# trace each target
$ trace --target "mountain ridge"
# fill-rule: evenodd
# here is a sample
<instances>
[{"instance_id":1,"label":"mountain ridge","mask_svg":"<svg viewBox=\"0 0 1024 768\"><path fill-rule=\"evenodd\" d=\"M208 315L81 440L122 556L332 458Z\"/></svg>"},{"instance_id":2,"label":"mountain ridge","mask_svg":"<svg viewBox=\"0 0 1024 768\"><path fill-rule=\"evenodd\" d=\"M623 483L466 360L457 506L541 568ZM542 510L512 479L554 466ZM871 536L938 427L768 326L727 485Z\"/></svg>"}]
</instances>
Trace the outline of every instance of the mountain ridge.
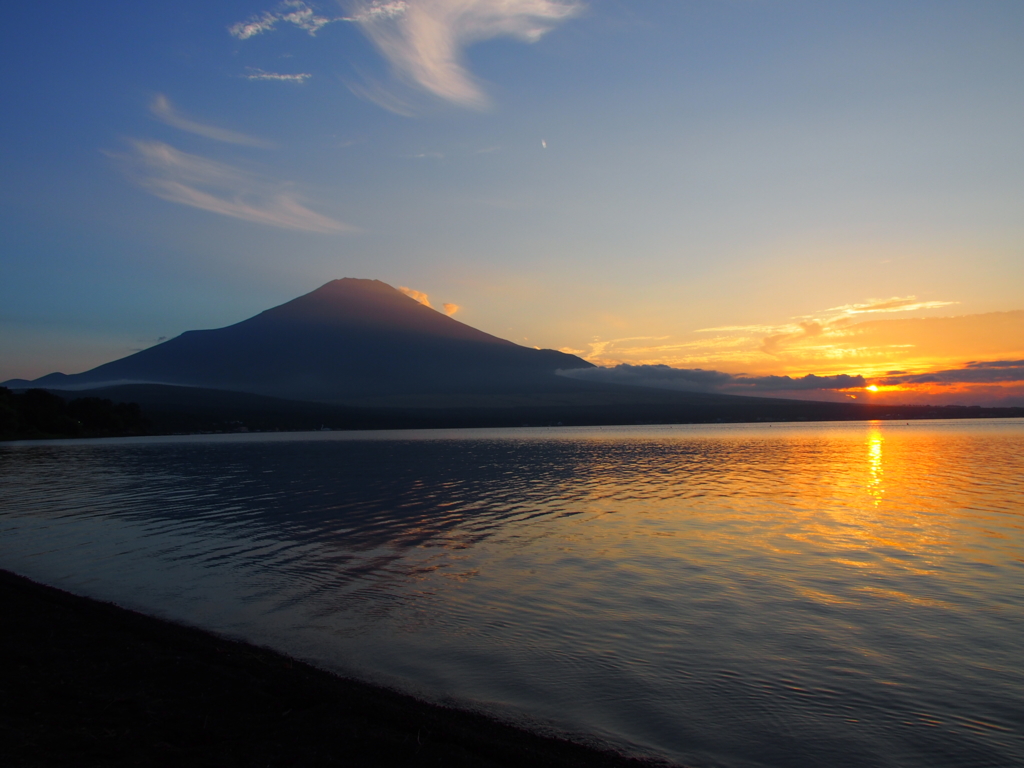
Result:
<instances>
[{"instance_id":1,"label":"mountain ridge","mask_svg":"<svg viewBox=\"0 0 1024 768\"><path fill-rule=\"evenodd\" d=\"M343 278L234 324L216 329L192 330L147 349L77 374L49 374L33 381L11 380L7 386L45 386L63 389L80 389L120 383L146 383L212 388L309 401L342 402L355 398L377 397L485 395L578 390L580 385L555 375L555 370L592 367L589 362L561 352L523 347L472 327L428 307L379 280Z\"/></svg>"}]
</instances>

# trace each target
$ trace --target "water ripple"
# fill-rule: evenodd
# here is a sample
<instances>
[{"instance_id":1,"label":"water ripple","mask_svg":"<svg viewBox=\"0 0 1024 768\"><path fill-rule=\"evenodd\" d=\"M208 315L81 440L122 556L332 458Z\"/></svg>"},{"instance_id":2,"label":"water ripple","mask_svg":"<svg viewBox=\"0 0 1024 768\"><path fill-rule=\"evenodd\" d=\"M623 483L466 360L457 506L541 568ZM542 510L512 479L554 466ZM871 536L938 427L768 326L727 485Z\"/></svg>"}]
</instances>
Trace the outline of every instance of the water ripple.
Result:
<instances>
[{"instance_id":1,"label":"water ripple","mask_svg":"<svg viewBox=\"0 0 1024 768\"><path fill-rule=\"evenodd\" d=\"M987 766L1024 764L1024 676L1019 665L1024 625L1024 422L1006 421L887 425L875 423L773 427L675 427L247 436L10 445L0 448L0 565L48 583L266 644L349 673L541 724L598 735L614 743L699 766Z\"/></svg>"}]
</instances>

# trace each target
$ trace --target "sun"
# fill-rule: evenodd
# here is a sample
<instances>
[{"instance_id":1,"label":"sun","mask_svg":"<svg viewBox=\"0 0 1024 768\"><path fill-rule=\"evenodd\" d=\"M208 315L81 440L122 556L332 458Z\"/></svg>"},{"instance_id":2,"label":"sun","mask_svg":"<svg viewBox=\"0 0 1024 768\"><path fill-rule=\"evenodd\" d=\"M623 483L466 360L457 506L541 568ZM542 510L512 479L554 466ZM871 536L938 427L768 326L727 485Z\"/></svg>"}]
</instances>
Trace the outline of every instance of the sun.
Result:
<instances>
[{"instance_id":1,"label":"sun","mask_svg":"<svg viewBox=\"0 0 1024 768\"><path fill-rule=\"evenodd\" d=\"M876 385L869 385L865 387L865 389L871 392L877 392L880 388Z\"/></svg>"}]
</instances>

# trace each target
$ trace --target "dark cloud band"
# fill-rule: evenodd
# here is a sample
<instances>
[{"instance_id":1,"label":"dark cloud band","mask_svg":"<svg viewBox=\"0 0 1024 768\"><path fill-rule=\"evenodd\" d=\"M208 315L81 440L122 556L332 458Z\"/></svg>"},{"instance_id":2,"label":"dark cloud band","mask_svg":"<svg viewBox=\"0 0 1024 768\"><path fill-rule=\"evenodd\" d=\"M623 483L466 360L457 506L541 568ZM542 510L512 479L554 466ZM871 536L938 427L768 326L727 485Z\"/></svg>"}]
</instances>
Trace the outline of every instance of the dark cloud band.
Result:
<instances>
[{"instance_id":1,"label":"dark cloud band","mask_svg":"<svg viewBox=\"0 0 1024 768\"><path fill-rule=\"evenodd\" d=\"M1007 361L970 362L962 368L919 374L890 375L877 380L877 383L887 385L924 384L980 384L991 383L1024 382L1024 360Z\"/></svg>"},{"instance_id":2,"label":"dark cloud band","mask_svg":"<svg viewBox=\"0 0 1024 768\"><path fill-rule=\"evenodd\" d=\"M672 368L666 365L639 365L622 364L609 368L577 369L559 372L565 376L593 381L699 392L761 393L787 391L840 390L865 387L864 376L843 374L831 376L819 376L811 374L802 377L778 376L748 377L735 375L713 370Z\"/></svg>"}]
</instances>

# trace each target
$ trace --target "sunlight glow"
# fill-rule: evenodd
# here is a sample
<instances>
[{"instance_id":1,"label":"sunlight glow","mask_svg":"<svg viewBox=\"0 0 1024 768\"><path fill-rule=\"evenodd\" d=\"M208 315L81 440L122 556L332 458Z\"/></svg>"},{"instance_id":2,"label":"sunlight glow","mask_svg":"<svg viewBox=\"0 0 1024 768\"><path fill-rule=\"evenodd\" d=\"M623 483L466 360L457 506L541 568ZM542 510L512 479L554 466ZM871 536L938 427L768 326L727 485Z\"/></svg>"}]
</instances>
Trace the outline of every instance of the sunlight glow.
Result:
<instances>
[{"instance_id":1,"label":"sunlight glow","mask_svg":"<svg viewBox=\"0 0 1024 768\"><path fill-rule=\"evenodd\" d=\"M869 434L867 444L868 451L869 473L867 485L868 492L872 496L875 507L879 506L882 501L885 490L883 486L884 475L883 470L883 445L884 439L881 431L876 424Z\"/></svg>"}]
</instances>

